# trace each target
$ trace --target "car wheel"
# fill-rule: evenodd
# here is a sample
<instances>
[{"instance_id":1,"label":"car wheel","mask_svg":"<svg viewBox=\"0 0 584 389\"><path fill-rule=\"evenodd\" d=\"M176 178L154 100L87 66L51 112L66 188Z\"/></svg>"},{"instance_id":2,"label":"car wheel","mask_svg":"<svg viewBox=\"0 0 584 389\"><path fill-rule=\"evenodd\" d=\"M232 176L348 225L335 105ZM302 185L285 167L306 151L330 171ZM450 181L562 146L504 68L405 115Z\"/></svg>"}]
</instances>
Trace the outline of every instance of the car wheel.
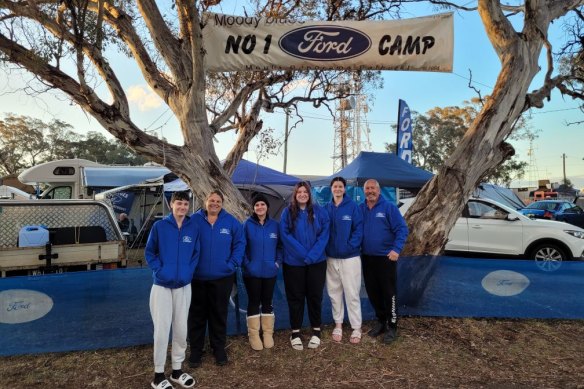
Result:
<instances>
[{"instance_id":1,"label":"car wheel","mask_svg":"<svg viewBox=\"0 0 584 389\"><path fill-rule=\"evenodd\" d=\"M560 247L554 244L549 243L547 244L542 244L536 247L531 251L530 258L533 258L540 269L548 272L557 270L561 265L562 261L565 261L569 259L567 255L564 250Z\"/></svg>"}]
</instances>

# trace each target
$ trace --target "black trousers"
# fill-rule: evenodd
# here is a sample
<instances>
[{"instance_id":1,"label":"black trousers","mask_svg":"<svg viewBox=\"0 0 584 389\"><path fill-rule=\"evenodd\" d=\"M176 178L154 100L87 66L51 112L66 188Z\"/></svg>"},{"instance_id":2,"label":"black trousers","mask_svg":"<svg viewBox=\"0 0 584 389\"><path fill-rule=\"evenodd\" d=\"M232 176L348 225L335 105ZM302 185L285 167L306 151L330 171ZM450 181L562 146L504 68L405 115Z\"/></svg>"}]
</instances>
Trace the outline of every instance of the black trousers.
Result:
<instances>
[{"instance_id":1,"label":"black trousers","mask_svg":"<svg viewBox=\"0 0 584 389\"><path fill-rule=\"evenodd\" d=\"M309 319L311 327L316 328L320 327L321 323L321 317L323 293L326 279L326 273L327 265L326 260L318 263L305 266L291 266L284 263L283 272L286 295L289 311L291 330L301 329L303 321L305 300L307 305Z\"/></svg>"},{"instance_id":2,"label":"black trousers","mask_svg":"<svg viewBox=\"0 0 584 389\"><path fill-rule=\"evenodd\" d=\"M276 277L270 278L248 277L244 275L243 279L246 289L248 297L247 316L254 316L260 314L260 303L261 305L261 314L273 314L273 294L276 281Z\"/></svg>"},{"instance_id":3,"label":"black trousers","mask_svg":"<svg viewBox=\"0 0 584 389\"><path fill-rule=\"evenodd\" d=\"M378 256L362 255L363 278L369 299L375 311L377 317L380 322L388 322L391 327L397 327L396 296L397 270L397 261L390 261L387 256Z\"/></svg>"},{"instance_id":4,"label":"black trousers","mask_svg":"<svg viewBox=\"0 0 584 389\"><path fill-rule=\"evenodd\" d=\"M229 299L235 279L235 275L231 275L226 277L215 280L193 280L191 284L192 296L188 319L188 337L190 342L191 352L191 360L200 358L203 352L205 333L208 325L209 333L209 342L215 356L220 358L225 354L227 318Z\"/></svg>"}]
</instances>

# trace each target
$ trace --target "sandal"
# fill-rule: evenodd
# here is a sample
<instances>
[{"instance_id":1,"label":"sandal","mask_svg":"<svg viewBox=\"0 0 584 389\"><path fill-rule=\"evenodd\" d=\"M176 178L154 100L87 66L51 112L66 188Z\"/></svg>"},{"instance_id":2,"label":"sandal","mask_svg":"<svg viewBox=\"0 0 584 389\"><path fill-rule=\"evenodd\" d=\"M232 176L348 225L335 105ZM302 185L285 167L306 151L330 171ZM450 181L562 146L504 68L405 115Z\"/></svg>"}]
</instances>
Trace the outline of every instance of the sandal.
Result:
<instances>
[{"instance_id":1,"label":"sandal","mask_svg":"<svg viewBox=\"0 0 584 389\"><path fill-rule=\"evenodd\" d=\"M193 377L186 373L184 373L179 376L180 377L175 379L171 374L170 379L170 380L180 385L184 388L190 388L194 387L196 382L195 381L194 377Z\"/></svg>"},{"instance_id":2,"label":"sandal","mask_svg":"<svg viewBox=\"0 0 584 389\"><path fill-rule=\"evenodd\" d=\"M356 344L360 343L361 339L362 333L360 329L354 329L350 337L350 343L355 344Z\"/></svg>"},{"instance_id":3,"label":"sandal","mask_svg":"<svg viewBox=\"0 0 584 389\"><path fill-rule=\"evenodd\" d=\"M307 347L311 349L315 349L319 347L321 342L319 337L313 335L310 340Z\"/></svg>"},{"instance_id":4,"label":"sandal","mask_svg":"<svg viewBox=\"0 0 584 389\"><path fill-rule=\"evenodd\" d=\"M290 337L290 342L293 349L296 350L300 351L303 350L303 345L302 341L300 337Z\"/></svg>"},{"instance_id":5,"label":"sandal","mask_svg":"<svg viewBox=\"0 0 584 389\"><path fill-rule=\"evenodd\" d=\"M333 341L337 342L341 342L343 333L342 330L342 328L336 327L335 327L332 332L332 337Z\"/></svg>"},{"instance_id":6,"label":"sandal","mask_svg":"<svg viewBox=\"0 0 584 389\"><path fill-rule=\"evenodd\" d=\"M154 382L151 382L151 385L153 389L173 389L173 387L168 380L164 379L166 380L161 381L157 386Z\"/></svg>"}]
</instances>

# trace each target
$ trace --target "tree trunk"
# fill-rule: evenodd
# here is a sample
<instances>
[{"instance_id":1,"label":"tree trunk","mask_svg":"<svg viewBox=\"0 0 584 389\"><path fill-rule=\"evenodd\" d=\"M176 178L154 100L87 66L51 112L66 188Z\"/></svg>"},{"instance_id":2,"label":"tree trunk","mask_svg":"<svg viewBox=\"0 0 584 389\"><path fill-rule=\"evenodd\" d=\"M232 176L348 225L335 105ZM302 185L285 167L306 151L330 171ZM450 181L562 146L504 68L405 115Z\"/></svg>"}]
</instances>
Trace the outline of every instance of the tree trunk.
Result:
<instances>
[{"instance_id":1,"label":"tree trunk","mask_svg":"<svg viewBox=\"0 0 584 389\"><path fill-rule=\"evenodd\" d=\"M194 196L199 200L202 207L209 193L214 190L220 190L224 195L223 207L241 221L245 219L248 213L249 206L239 191L222 168L221 164L216 154L213 142L213 133L206 120L200 120L205 114L196 111L192 106L198 106L189 103L190 97L187 95L174 98L169 103L179 121L185 140L185 146L179 148L180 152L164 153L163 161L159 161L184 180L191 188Z\"/></svg>"},{"instance_id":2,"label":"tree trunk","mask_svg":"<svg viewBox=\"0 0 584 389\"><path fill-rule=\"evenodd\" d=\"M460 215L469 197L488 171L492 169L514 154L514 149L504 141L512 130L514 124L522 113L525 106L528 87L539 70L538 59L543 44L541 39L534 39L516 39L506 42L505 51L500 54L502 66L494 91L452 155L439 170L436 176L424 186L405 216L410 228L410 234L402 255L418 255L422 254L437 255L441 253L447 241L449 232Z\"/></svg>"}]
</instances>

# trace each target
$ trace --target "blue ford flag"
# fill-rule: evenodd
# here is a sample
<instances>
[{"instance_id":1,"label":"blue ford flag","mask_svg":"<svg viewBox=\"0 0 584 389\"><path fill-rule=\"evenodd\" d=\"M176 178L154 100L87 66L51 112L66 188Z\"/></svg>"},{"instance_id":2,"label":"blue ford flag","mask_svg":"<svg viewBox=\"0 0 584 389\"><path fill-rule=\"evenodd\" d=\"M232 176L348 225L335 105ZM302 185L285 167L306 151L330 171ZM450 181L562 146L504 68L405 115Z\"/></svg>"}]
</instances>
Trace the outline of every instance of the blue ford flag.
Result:
<instances>
[{"instance_id":1,"label":"blue ford flag","mask_svg":"<svg viewBox=\"0 0 584 389\"><path fill-rule=\"evenodd\" d=\"M412 160L413 143L412 134L411 116L409 108L405 101L400 99L399 102L398 123L397 134L396 155L400 158L411 164Z\"/></svg>"}]
</instances>

